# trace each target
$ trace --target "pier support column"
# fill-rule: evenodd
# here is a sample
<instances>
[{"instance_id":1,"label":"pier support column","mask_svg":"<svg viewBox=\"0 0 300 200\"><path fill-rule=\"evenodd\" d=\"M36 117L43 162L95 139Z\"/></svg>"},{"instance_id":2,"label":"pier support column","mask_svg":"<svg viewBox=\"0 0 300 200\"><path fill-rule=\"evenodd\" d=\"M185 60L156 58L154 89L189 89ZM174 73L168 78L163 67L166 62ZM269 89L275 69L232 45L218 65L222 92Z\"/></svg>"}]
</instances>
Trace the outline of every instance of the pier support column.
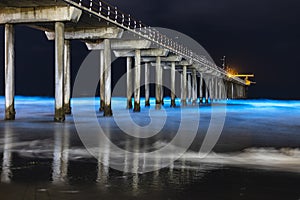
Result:
<instances>
[{"instance_id":1,"label":"pier support column","mask_svg":"<svg viewBox=\"0 0 300 200\"><path fill-rule=\"evenodd\" d=\"M239 99L240 97L240 92L238 83L235 87L236 91L236 98Z\"/></svg>"},{"instance_id":2,"label":"pier support column","mask_svg":"<svg viewBox=\"0 0 300 200\"><path fill-rule=\"evenodd\" d=\"M188 80L187 78L188 84L187 82L188 86L187 84L188 93L188 97L186 98L188 98L188 102L191 102L192 96L192 87L191 78L191 74L188 74Z\"/></svg>"},{"instance_id":3,"label":"pier support column","mask_svg":"<svg viewBox=\"0 0 300 200\"><path fill-rule=\"evenodd\" d=\"M157 56L159 57L156 57L156 109L161 109L161 103L162 105L161 98L161 84L163 84L159 81L161 81L161 68L160 70L161 66L161 57Z\"/></svg>"},{"instance_id":4,"label":"pier support column","mask_svg":"<svg viewBox=\"0 0 300 200\"><path fill-rule=\"evenodd\" d=\"M208 94L209 98L208 96L209 99L211 104L212 98L212 80L210 77L208 80L208 89L209 93L208 91L209 95Z\"/></svg>"},{"instance_id":5,"label":"pier support column","mask_svg":"<svg viewBox=\"0 0 300 200\"><path fill-rule=\"evenodd\" d=\"M243 90L243 98L246 99L247 98L246 91L246 86L242 86Z\"/></svg>"},{"instance_id":6,"label":"pier support column","mask_svg":"<svg viewBox=\"0 0 300 200\"><path fill-rule=\"evenodd\" d=\"M71 65L70 48L70 40L65 40L64 53L64 108L65 114L71 114L71 105L70 101L71 97L71 69L70 71Z\"/></svg>"},{"instance_id":7,"label":"pier support column","mask_svg":"<svg viewBox=\"0 0 300 200\"><path fill-rule=\"evenodd\" d=\"M205 79L205 103L208 104L209 94L209 80L207 79Z\"/></svg>"},{"instance_id":8,"label":"pier support column","mask_svg":"<svg viewBox=\"0 0 300 200\"><path fill-rule=\"evenodd\" d=\"M132 89L132 70L131 72L132 64L132 59L131 57L127 57L127 75L126 73L127 77L127 109L132 109L133 105L132 104L132 92L133 94Z\"/></svg>"},{"instance_id":9,"label":"pier support column","mask_svg":"<svg viewBox=\"0 0 300 200\"><path fill-rule=\"evenodd\" d=\"M242 100L243 96L243 87L244 86L240 85L240 97Z\"/></svg>"},{"instance_id":10,"label":"pier support column","mask_svg":"<svg viewBox=\"0 0 300 200\"><path fill-rule=\"evenodd\" d=\"M145 65L145 106L148 107L150 106L150 83L149 85L150 79L150 66L148 62L146 62Z\"/></svg>"},{"instance_id":11,"label":"pier support column","mask_svg":"<svg viewBox=\"0 0 300 200\"><path fill-rule=\"evenodd\" d=\"M192 99L193 97L192 101L192 104L195 105L196 105L197 101L197 78L196 69L193 69L192 72L192 80L193 78L192 83Z\"/></svg>"},{"instance_id":12,"label":"pier support column","mask_svg":"<svg viewBox=\"0 0 300 200\"><path fill-rule=\"evenodd\" d=\"M212 88L212 101L216 101L217 100L216 95L216 80L213 76L211 80L212 84L211 86Z\"/></svg>"},{"instance_id":13,"label":"pier support column","mask_svg":"<svg viewBox=\"0 0 300 200\"><path fill-rule=\"evenodd\" d=\"M61 122L65 121L64 100L64 23L60 22L56 22L55 25L55 115L54 120L57 122Z\"/></svg>"},{"instance_id":14,"label":"pier support column","mask_svg":"<svg viewBox=\"0 0 300 200\"><path fill-rule=\"evenodd\" d=\"M203 102L203 76L200 72L199 83L199 104L202 104Z\"/></svg>"},{"instance_id":15,"label":"pier support column","mask_svg":"<svg viewBox=\"0 0 300 200\"><path fill-rule=\"evenodd\" d=\"M240 92L240 100L243 96L242 91L242 86L241 85L239 86Z\"/></svg>"},{"instance_id":16,"label":"pier support column","mask_svg":"<svg viewBox=\"0 0 300 200\"><path fill-rule=\"evenodd\" d=\"M223 94L223 88L222 79L220 79L218 83L219 90L219 94L218 95L220 100L223 100L224 99Z\"/></svg>"},{"instance_id":17,"label":"pier support column","mask_svg":"<svg viewBox=\"0 0 300 200\"><path fill-rule=\"evenodd\" d=\"M175 93L175 71L176 73L175 68L175 62L172 62L171 65L171 81L170 79L171 83L171 105L169 106L174 107L176 107L175 98L176 98Z\"/></svg>"},{"instance_id":18,"label":"pier support column","mask_svg":"<svg viewBox=\"0 0 300 200\"><path fill-rule=\"evenodd\" d=\"M100 106L99 110L100 112L104 111L104 106L105 102L104 104L105 94L105 86L104 69L104 50L100 50Z\"/></svg>"},{"instance_id":19,"label":"pier support column","mask_svg":"<svg viewBox=\"0 0 300 200\"><path fill-rule=\"evenodd\" d=\"M179 92L181 92L180 96L181 102L182 104L183 96L183 70L180 77L180 85L181 91Z\"/></svg>"},{"instance_id":20,"label":"pier support column","mask_svg":"<svg viewBox=\"0 0 300 200\"><path fill-rule=\"evenodd\" d=\"M140 112L140 89L141 69L141 50L135 50L135 78L134 95L134 112Z\"/></svg>"},{"instance_id":21,"label":"pier support column","mask_svg":"<svg viewBox=\"0 0 300 200\"><path fill-rule=\"evenodd\" d=\"M229 93L228 95L229 90L227 82L226 81L226 85L224 85L224 90L225 88L224 95L224 99L227 100L229 99Z\"/></svg>"},{"instance_id":22,"label":"pier support column","mask_svg":"<svg viewBox=\"0 0 300 200\"><path fill-rule=\"evenodd\" d=\"M224 86L223 81L224 80L220 79L219 84L219 96L221 100L224 100L224 88L225 90Z\"/></svg>"},{"instance_id":23,"label":"pier support column","mask_svg":"<svg viewBox=\"0 0 300 200\"><path fill-rule=\"evenodd\" d=\"M215 99L216 101L220 99L219 96L219 78L217 77L215 77L214 86L215 90L214 93Z\"/></svg>"},{"instance_id":24,"label":"pier support column","mask_svg":"<svg viewBox=\"0 0 300 200\"><path fill-rule=\"evenodd\" d=\"M113 115L111 108L111 44L109 39L104 39L104 73L105 85L105 89L104 108L104 115L105 117L109 117Z\"/></svg>"},{"instance_id":25,"label":"pier support column","mask_svg":"<svg viewBox=\"0 0 300 200\"><path fill-rule=\"evenodd\" d=\"M231 99L234 99L234 85L231 81Z\"/></svg>"},{"instance_id":26,"label":"pier support column","mask_svg":"<svg viewBox=\"0 0 300 200\"><path fill-rule=\"evenodd\" d=\"M163 73L163 67L161 67L160 70L160 75L161 81L160 79L161 87L161 104L164 105L164 92L163 79L163 75L164 71Z\"/></svg>"},{"instance_id":27,"label":"pier support column","mask_svg":"<svg viewBox=\"0 0 300 200\"><path fill-rule=\"evenodd\" d=\"M241 84L240 88L241 86L241 97L243 100L244 96L244 88Z\"/></svg>"},{"instance_id":28,"label":"pier support column","mask_svg":"<svg viewBox=\"0 0 300 200\"><path fill-rule=\"evenodd\" d=\"M182 82L182 86L181 90L182 94L181 104L182 106L186 106L187 104L187 100L186 102L187 96L187 66L183 66Z\"/></svg>"},{"instance_id":29,"label":"pier support column","mask_svg":"<svg viewBox=\"0 0 300 200\"><path fill-rule=\"evenodd\" d=\"M214 84L214 80L213 77L211 77L209 83L209 90L210 102L211 104L214 100L214 86L213 88Z\"/></svg>"},{"instance_id":30,"label":"pier support column","mask_svg":"<svg viewBox=\"0 0 300 200\"><path fill-rule=\"evenodd\" d=\"M14 28L12 24L5 24L5 120L14 120L15 118L14 98L15 92L15 75L14 77L15 69L15 58L14 37Z\"/></svg>"}]
</instances>

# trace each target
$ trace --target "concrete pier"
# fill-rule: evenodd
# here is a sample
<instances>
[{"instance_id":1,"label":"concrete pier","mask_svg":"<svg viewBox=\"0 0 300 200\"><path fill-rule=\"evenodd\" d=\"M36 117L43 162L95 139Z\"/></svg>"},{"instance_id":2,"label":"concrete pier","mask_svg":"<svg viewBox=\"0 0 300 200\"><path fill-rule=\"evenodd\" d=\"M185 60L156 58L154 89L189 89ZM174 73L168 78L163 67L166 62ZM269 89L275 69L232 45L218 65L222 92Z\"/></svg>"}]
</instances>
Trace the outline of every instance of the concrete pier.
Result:
<instances>
[{"instance_id":1,"label":"concrete pier","mask_svg":"<svg viewBox=\"0 0 300 200\"><path fill-rule=\"evenodd\" d=\"M104 39L104 70L105 88L104 107L104 114L102 114L106 117L109 117L113 115L111 107L111 47L110 40L108 39Z\"/></svg>"},{"instance_id":2,"label":"concrete pier","mask_svg":"<svg viewBox=\"0 0 300 200\"><path fill-rule=\"evenodd\" d=\"M1 5L0 12L0 24L11 23L15 24L28 23L26 24L33 23L38 23L45 22L43 23L60 22L65 22L65 21L77 23L81 16L82 12L81 10L72 6L65 5L63 6L56 6L52 5L48 6L44 5L39 5L40 1L36 1L34 6L29 6L30 1L25 1L18 0L18 5L15 4L16 1L13 3L11 3L16 5L9 5L5 6ZM12 2L12 0L8 1L1 1L1 3L8 2Z\"/></svg>"},{"instance_id":3,"label":"concrete pier","mask_svg":"<svg viewBox=\"0 0 300 200\"><path fill-rule=\"evenodd\" d=\"M243 88L240 84L239 86L239 97L240 99L243 98Z\"/></svg>"},{"instance_id":4,"label":"concrete pier","mask_svg":"<svg viewBox=\"0 0 300 200\"><path fill-rule=\"evenodd\" d=\"M111 49L117 57L127 57L127 109L134 107L134 112L140 112L141 63L145 63L145 106L150 106L150 64L156 63L156 85L155 89L156 109L160 109L164 102L164 74L164 69L169 69L171 63L171 82L170 86L171 92L171 107L175 107L176 66L182 71L181 84L181 105L186 106L188 101L196 105L198 93L200 104L204 98L203 81L205 78L205 98L207 103L210 97L211 102L217 99L223 99L229 96L233 98L245 98L248 81L233 77L209 62L203 56L189 50L185 50L184 46L178 46L177 42L172 42L158 33L153 35L152 27L145 27L145 34L133 30L131 26L127 27L125 21L129 19L122 14L122 23L116 7L115 10L116 18L112 19L110 7L107 12L107 18L103 18L103 11L95 14L95 5L91 0L88 4L72 1L2 1L0 5L0 24L5 25L5 120L15 120L14 96L15 92L15 65L14 34L14 24L22 24L44 32L49 40L55 40L55 110L54 121L59 122L65 121L65 114L71 114L71 63L70 40L82 40L89 50L100 50L100 111L104 111L103 115L107 117L112 116L111 103L112 94ZM138 36L138 39L129 38L124 34L125 30ZM135 70L130 73L133 63L135 57ZM135 22L142 32L143 24ZM196 79L199 71L200 74L200 82ZM134 93L134 106L131 98ZM225 86L222 81L228 81ZM89 20L91 16L95 17ZM156 46L161 48L152 48Z\"/></svg>"},{"instance_id":5,"label":"concrete pier","mask_svg":"<svg viewBox=\"0 0 300 200\"><path fill-rule=\"evenodd\" d=\"M188 91L188 96L187 94L188 98L187 96L188 99L188 102L191 102L192 100L192 87L191 74L188 74L188 80L186 81L188 81L187 85L188 83L187 87Z\"/></svg>"},{"instance_id":6,"label":"concrete pier","mask_svg":"<svg viewBox=\"0 0 300 200\"><path fill-rule=\"evenodd\" d=\"M182 102L183 99L183 69L180 77L180 99Z\"/></svg>"},{"instance_id":7,"label":"concrete pier","mask_svg":"<svg viewBox=\"0 0 300 200\"><path fill-rule=\"evenodd\" d=\"M149 86L150 78L150 66L148 62L146 62L145 65L145 106L148 107L150 106L150 84Z\"/></svg>"},{"instance_id":8,"label":"concrete pier","mask_svg":"<svg viewBox=\"0 0 300 200\"><path fill-rule=\"evenodd\" d=\"M104 50L100 50L100 79L99 78L100 82L100 106L99 110L100 112L104 111L104 106L105 102L104 104L105 94L105 85L104 68Z\"/></svg>"},{"instance_id":9,"label":"concrete pier","mask_svg":"<svg viewBox=\"0 0 300 200\"><path fill-rule=\"evenodd\" d=\"M218 96L220 100L221 100L225 99L223 97L223 85L221 80L219 80L218 83Z\"/></svg>"},{"instance_id":10,"label":"concrete pier","mask_svg":"<svg viewBox=\"0 0 300 200\"><path fill-rule=\"evenodd\" d=\"M182 86L181 90L182 94L181 104L182 106L186 106L187 104L187 100L186 102L187 98L187 66L183 66L182 79Z\"/></svg>"},{"instance_id":11,"label":"concrete pier","mask_svg":"<svg viewBox=\"0 0 300 200\"><path fill-rule=\"evenodd\" d=\"M71 95L71 66L70 49L70 42L69 40L65 40L64 53L64 91L64 108L65 114L71 114L71 105L70 101Z\"/></svg>"},{"instance_id":12,"label":"concrete pier","mask_svg":"<svg viewBox=\"0 0 300 200\"><path fill-rule=\"evenodd\" d=\"M239 85L240 87L240 98L243 99L245 98L245 87L241 85Z\"/></svg>"},{"instance_id":13,"label":"concrete pier","mask_svg":"<svg viewBox=\"0 0 300 200\"><path fill-rule=\"evenodd\" d=\"M140 112L140 89L141 83L140 85L141 73L141 50L137 49L136 51L135 49L135 75L134 96L134 112Z\"/></svg>"},{"instance_id":14,"label":"concrete pier","mask_svg":"<svg viewBox=\"0 0 300 200\"><path fill-rule=\"evenodd\" d=\"M192 104L195 105L196 105L197 101L197 76L196 69L193 69L192 72Z\"/></svg>"},{"instance_id":15,"label":"concrete pier","mask_svg":"<svg viewBox=\"0 0 300 200\"><path fill-rule=\"evenodd\" d=\"M15 92L15 74L14 76L15 70L15 46L14 48L15 41L14 36L15 38L14 27L12 24L5 24L5 120L14 120L15 118L14 98Z\"/></svg>"},{"instance_id":16,"label":"concrete pier","mask_svg":"<svg viewBox=\"0 0 300 200\"><path fill-rule=\"evenodd\" d=\"M162 83L161 80L162 82L161 78L162 80L161 73L161 57L159 56L157 56L156 59L156 88L155 94L156 98L156 109L161 109L162 102L161 99L161 87Z\"/></svg>"},{"instance_id":17,"label":"concrete pier","mask_svg":"<svg viewBox=\"0 0 300 200\"><path fill-rule=\"evenodd\" d=\"M211 104L215 99L215 97L214 94L215 96L214 91L214 79L212 76L210 79L210 96Z\"/></svg>"},{"instance_id":18,"label":"concrete pier","mask_svg":"<svg viewBox=\"0 0 300 200\"><path fill-rule=\"evenodd\" d=\"M163 67L161 67L160 70L160 74L161 82L160 80L161 84L161 104L164 105L164 89L163 82L164 78L163 80L163 75L164 71L163 73Z\"/></svg>"},{"instance_id":19,"label":"concrete pier","mask_svg":"<svg viewBox=\"0 0 300 200\"><path fill-rule=\"evenodd\" d=\"M219 81L218 77L213 78L215 79L214 84L214 92L216 102L218 100L220 100L219 95Z\"/></svg>"},{"instance_id":20,"label":"concrete pier","mask_svg":"<svg viewBox=\"0 0 300 200\"><path fill-rule=\"evenodd\" d=\"M228 99L228 93L227 93L229 89L227 88L225 84L224 84L223 88L224 87L223 95L223 99L226 100Z\"/></svg>"},{"instance_id":21,"label":"concrete pier","mask_svg":"<svg viewBox=\"0 0 300 200\"><path fill-rule=\"evenodd\" d=\"M203 102L203 77L202 73L200 73L199 80L199 88L198 86L199 90L199 104L202 104Z\"/></svg>"},{"instance_id":22,"label":"concrete pier","mask_svg":"<svg viewBox=\"0 0 300 200\"><path fill-rule=\"evenodd\" d=\"M127 109L131 109L133 108L132 101L132 93L133 95L132 89L133 91L132 86L132 70L131 72L132 64L132 57L128 57L126 58L127 62L127 75L126 73L127 79Z\"/></svg>"},{"instance_id":23,"label":"concrete pier","mask_svg":"<svg viewBox=\"0 0 300 200\"><path fill-rule=\"evenodd\" d=\"M55 25L55 112L54 121L58 122L62 122L65 121L64 100L64 23L60 22L56 22Z\"/></svg>"},{"instance_id":24,"label":"concrete pier","mask_svg":"<svg viewBox=\"0 0 300 200\"><path fill-rule=\"evenodd\" d=\"M231 89L230 90L231 99L234 99L234 85L231 81L230 86Z\"/></svg>"},{"instance_id":25,"label":"concrete pier","mask_svg":"<svg viewBox=\"0 0 300 200\"><path fill-rule=\"evenodd\" d=\"M226 89L224 83L222 79L221 78L219 82L220 86L219 84L220 94L220 99L224 100L225 98L225 93Z\"/></svg>"},{"instance_id":26,"label":"concrete pier","mask_svg":"<svg viewBox=\"0 0 300 200\"><path fill-rule=\"evenodd\" d=\"M100 83L100 106L99 110L100 112L104 111L105 88L104 71L104 46L103 39L114 39L121 38L123 34L123 30L119 28L115 27L107 26L109 27L97 27L85 29L85 28L78 27L74 28L74 27L70 28L70 27L65 28L64 35L65 40L80 40L85 41L86 45L87 46L89 50L100 50L100 73L99 77ZM51 31L46 31L45 33L47 37L49 40L53 40L55 37L55 33ZM115 47L119 45L123 45L123 43L119 44L121 43L115 41L114 43L113 43ZM67 105L64 106L68 107Z\"/></svg>"},{"instance_id":27,"label":"concrete pier","mask_svg":"<svg viewBox=\"0 0 300 200\"><path fill-rule=\"evenodd\" d=\"M170 78L171 84L171 105L169 106L174 107L176 107L175 98L176 98L175 93L176 92L175 89L175 77L176 73L175 75L176 70L175 67L176 67L175 62L171 62L171 80Z\"/></svg>"},{"instance_id":28,"label":"concrete pier","mask_svg":"<svg viewBox=\"0 0 300 200\"><path fill-rule=\"evenodd\" d=\"M213 89L214 83L214 79L211 77L209 80L209 92L210 102L212 103L214 100L214 94Z\"/></svg>"},{"instance_id":29,"label":"concrete pier","mask_svg":"<svg viewBox=\"0 0 300 200\"><path fill-rule=\"evenodd\" d=\"M164 103L164 89L163 85L164 85L163 81L164 79L165 81L163 72L164 73L163 69L169 69L169 67L171 71L170 77L171 76L172 76L172 65L174 65L174 82L175 80L176 65L178 62L179 66L182 60L182 56L172 55L173 54L169 55L167 53L169 52L163 52L160 50L158 51L156 51L156 56L160 56L161 58L161 63L164 63L164 66L160 66L162 67L162 83L161 92L162 106ZM148 54L150 55L142 58L142 62L149 63L155 63L156 61L156 57L151 57L151 54ZM169 89L171 90L171 105L172 103L172 86L171 86L173 81L171 81L171 84ZM174 92L174 102L173 107L175 104L175 90L173 90ZM154 52L152 49L152 54L153 56ZM167 64L170 63L171 65L171 67ZM175 81L174 83L174 89L175 87ZM172 79L172 77L170 78ZM172 108L172 105L171 106Z\"/></svg>"},{"instance_id":30,"label":"concrete pier","mask_svg":"<svg viewBox=\"0 0 300 200\"><path fill-rule=\"evenodd\" d=\"M209 94L209 80L207 79L205 79L205 103L208 104Z\"/></svg>"}]
</instances>

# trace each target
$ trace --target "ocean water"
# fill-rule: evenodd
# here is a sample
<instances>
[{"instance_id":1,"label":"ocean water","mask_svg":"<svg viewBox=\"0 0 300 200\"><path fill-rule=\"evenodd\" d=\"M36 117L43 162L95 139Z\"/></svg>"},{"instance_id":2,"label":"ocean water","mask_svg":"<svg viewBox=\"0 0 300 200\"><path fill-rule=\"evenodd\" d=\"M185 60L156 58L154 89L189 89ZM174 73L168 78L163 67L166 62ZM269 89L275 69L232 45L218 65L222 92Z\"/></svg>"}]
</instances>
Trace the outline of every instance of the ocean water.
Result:
<instances>
[{"instance_id":1,"label":"ocean water","mask_svg":"<svg viewBox=\"0 0 300 200\"><path fill-rule=\"evenodd\" d=\"M112 98L113 118L104 118L98 110L98 98L82 98L72 100L74 115L67 116L65 123L53 123L54 100L50 98L26 97L16 97L17 120L13 121L0 120L0 169L1 173L0 194L1 199L296 199L300 199L300 101L258 100L237 100L219 101L209 105L170 108L170 99L166 98L163 110L155 110L154 99L151 99L151 108L142 108L141 114L126 110L126 98ZM209 134L216 136L216 142L210 152L200 152ZM99 137L99 132L95 131L94 122L103 130L105 137ZM0 98L0 113L4 116L4 99ZM176 142L172 142L180 130L181 135ZM168 146L170 147L169 151L158 151ZM210 144L215 140L209 138ZM219 136L215 132L221 130ZM140 105L144 105L143 98ZM209 132L211 128L214 132Z\"/></svg>"}]
</instances>

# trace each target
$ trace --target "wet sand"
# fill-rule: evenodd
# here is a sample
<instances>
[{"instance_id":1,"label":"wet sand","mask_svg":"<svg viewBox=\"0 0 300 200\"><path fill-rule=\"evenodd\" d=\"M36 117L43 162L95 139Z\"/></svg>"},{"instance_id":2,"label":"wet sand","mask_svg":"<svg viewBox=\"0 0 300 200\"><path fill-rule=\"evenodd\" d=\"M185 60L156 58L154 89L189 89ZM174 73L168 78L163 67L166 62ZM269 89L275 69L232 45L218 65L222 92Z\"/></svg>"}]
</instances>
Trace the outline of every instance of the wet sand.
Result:
<instances>
[{"instance_id":1,"label":"wet sand","mask_svg":"<svg viewBox=\"0 0 300 200\"><path fill-rule=\"evenodd\" d=\"M176 134L180 121L180 112L193 112L200 109L200 125L196 137L186 153L170 165L159 170L145 173L132 173L143 167L157 167L167 155L157 155L152 162L144 163L140 158L130 157L115 161L109 146L101 147L102 152L98 158L92 156L84 147L77 132L72 116L68 116L65 124L53 123L53 99L41 98L16 97L17 120L12 122L0 121L1 180L0 189L1 199L130 199L299 199L300 167L300 101L273 101L269 100L235 101L226 102L226 115L224 128L218 142L211 153L205 159L199 159L197 155L206 133L211 119L211 107L207 106L170 109L166 99L165 110L168 115L165 126L159 134L146 141L133 139L120 130L113 119L104 119L100 112L96 114L100 125L105 126L105 130L109 130L109 137L114 144L131 152L138 151L149 151L166 145ZM134 121L142 126L150 124L149 109L143 108L141 113L130 114ZM124 109L126 99L114 99L114 112ZM117 164L121 166L128 172L119 171L109 167ZM217 102L216 111L225 106L223 102ZM81 105L83 108L89 100Z\"/></svg>"}]
</instances>

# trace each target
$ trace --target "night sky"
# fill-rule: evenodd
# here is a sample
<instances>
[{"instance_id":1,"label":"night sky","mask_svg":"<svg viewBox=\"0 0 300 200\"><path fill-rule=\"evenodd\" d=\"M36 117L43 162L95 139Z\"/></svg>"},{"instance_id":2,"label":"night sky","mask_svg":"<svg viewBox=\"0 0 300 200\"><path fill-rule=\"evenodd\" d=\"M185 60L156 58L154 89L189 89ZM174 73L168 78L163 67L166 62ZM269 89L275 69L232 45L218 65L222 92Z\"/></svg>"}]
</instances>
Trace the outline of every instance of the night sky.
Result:
<instances>
[{"instance_id":1,"label":"night sky","mask_svg":"<svg viewBox=\"0 0 300 200\"><path fill-rule=\"evenodd\" d=\"M300 65L300 0L294 0L192 0L183 1L177 0L110 0L111 3L118 6L118 8L151 26L173 29L186 34L198 41L210 54L217 64L221 64L222 55L227 55L229 65L241 73L254 73L257 84L249 88L249 97L254 98L300 99L299 87ZM25 95L54 96L54 42L47 40L43 32L18 25L16 29L16 95ZM78 68L88 52L84 44L75 40L72 44L72 55L73 79ZM0 63L4 64L4 29L0 27ZM3 67L1 67L0 72L1 83L0 94L4 94L4 84ZM125 71L125 64L124 69L119 71Z\"/></svg>"}]
</instances>

